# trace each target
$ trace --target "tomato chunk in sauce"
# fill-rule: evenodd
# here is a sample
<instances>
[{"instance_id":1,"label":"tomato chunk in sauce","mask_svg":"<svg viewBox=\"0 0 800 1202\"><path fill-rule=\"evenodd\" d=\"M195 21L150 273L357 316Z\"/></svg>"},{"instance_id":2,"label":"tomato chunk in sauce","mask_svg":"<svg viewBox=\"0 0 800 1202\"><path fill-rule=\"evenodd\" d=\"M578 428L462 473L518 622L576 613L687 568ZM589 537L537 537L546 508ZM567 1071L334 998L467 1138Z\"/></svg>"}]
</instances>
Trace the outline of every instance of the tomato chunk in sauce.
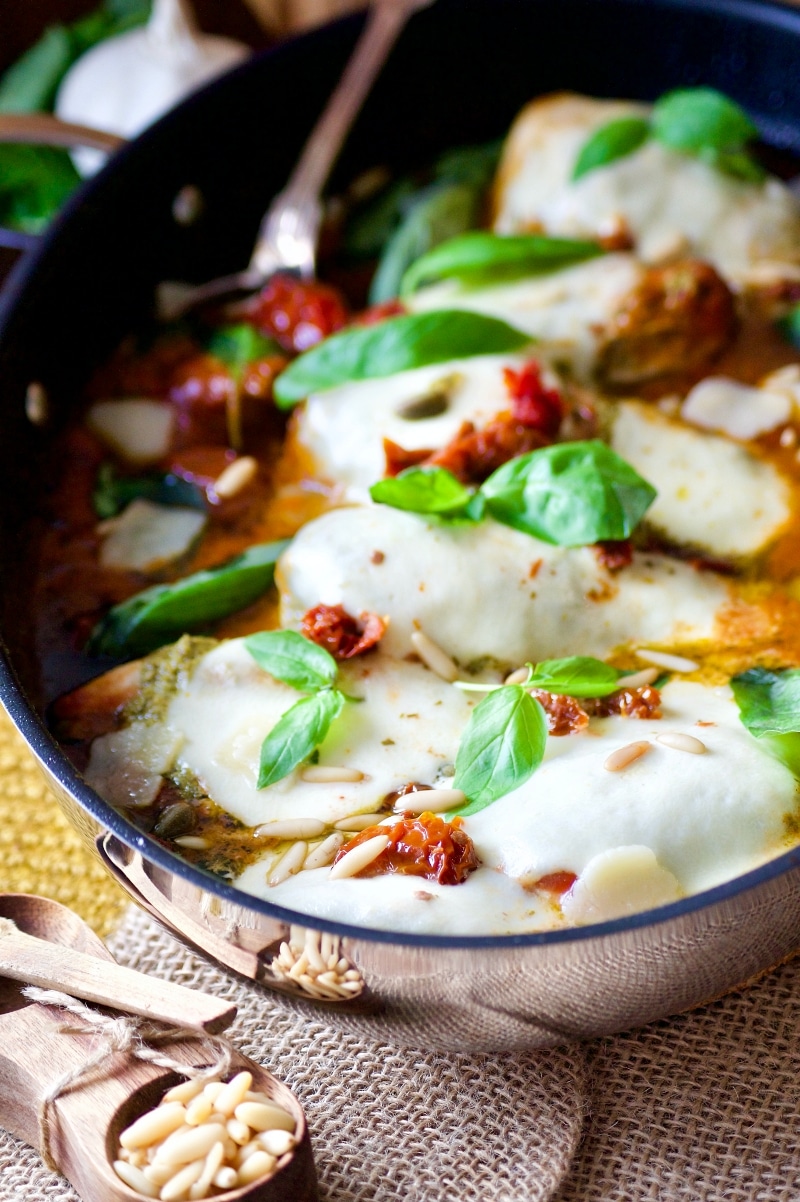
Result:
<instances>
[{"instance_id":1,"label":"tomato chunk in sauce","mask_svg":"<svg viewBox=\"0 0 800 1202\"><path fill-rule=\"evenodd\" d=\"M479 862L472 840L462 828L462 820L457 817L448 821L429 811L418 815L406 813L392 825L377 825L366 828L340 849L334 863L338 863L346 854L376 835L388 835L390 841L384 851L358 873L357 877L371 877L394 873L417 876L446 885L462 884L473 870L479 867Z\"/></svg>"}]
</instances>

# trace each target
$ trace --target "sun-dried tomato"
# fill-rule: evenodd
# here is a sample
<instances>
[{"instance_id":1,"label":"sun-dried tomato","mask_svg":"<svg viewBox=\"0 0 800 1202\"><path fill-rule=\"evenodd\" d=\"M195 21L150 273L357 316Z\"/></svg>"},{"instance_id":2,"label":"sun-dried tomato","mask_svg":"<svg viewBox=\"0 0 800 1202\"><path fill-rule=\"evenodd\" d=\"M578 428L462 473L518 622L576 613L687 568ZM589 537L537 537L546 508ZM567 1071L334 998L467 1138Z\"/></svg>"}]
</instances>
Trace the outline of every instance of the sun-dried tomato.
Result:
<instances>
[{"instance_id":1,"label":"sun-dried tomato","mask_svg":"<svg viewBox=\"0 0 800 1202\"><path fill-rule=\"evenodd\" d=\"M661 698L658 690L649 685L630 689L624 688L601 698L594 699L591 703L594 716L603 717L614 715L639 719L660 719L662 715L660 706Z\"/></svg>"},{"instance_id":2,"label":"sun-dried tomato","mask_svg":"<svg viewBox=\"0 0 800 1202\"><path fill-rule=\"evenodd\" d=\"M572 887L578 878L576 874L565 869L544 875L530 885L526 885L527 890L549 893L559 898L563 897Z\"/></svg>"},{"instance_id":3,"label":"sun-dried tomato","mask_svg":"<svg viewBox=\"0 0 800 1202\"><path fill-rule=\"evenodd\" d=\"M385 476L393 477L410 467L416 466L423 463L435 453L430 449L412 450L406 449L389 439L384 437L383 444L385 459Z\"/></svg>"},{"instance_id":4,"label":"sun-dried tomato","mask_svg":"<svg viewBox=\"0 0 800 1202\"><path fill-rule=\"evenodd\" d=\"M356 875L366 877L396 873L422 877L446 885L460 885L480 864L472 841L462 828L462 820L458 817L449 822L430 812L418 815L406 813L392 825L378 825L366 828L341 848L336 857L335 864L355 847L378 835L388 835L390 841L384 851Z\"/></svg>"},{"instance_id":5,"label":"sun-dried tomato","mask_svg":"<svg viewBox=\"0 0 800 1202\"><path fill-rule=\"evenodd\" d=\"M540 702L546 714L549 734L556 737L564 736L582 731L588 724L590 718L582 705L573 697L551 693L541 689L533 689L530 694Z\"/></svg>"},{"instance_id":6,"label":"sun-dried tomato","mask_svg":"<svg viewBox=\"0 0 800 1202\"><path fill-rule=\"evenodd\" d=\"M465 422L455 437L447 446L433 454L425 461L427 465L444 467L465 484L480 484L498 468L513 458L546 445L549 440L541 431L517 419L509 413L499 415L479 430L471 423Z\"/></svg>"},{"instance_id":7,"label":"sun-dried tomato","mask_svg":"<svg viewBox=\"0 0 800 1202\"><path fill-rule=\"evenodd\" d=\"M362 613L358 620L348 613L341 605L331 606L320 604L307 612L302 619L301 632L307 638L325 649L338 660L351 659L374 648L385 633L386 623L380 616L370 613Z\"/></svg>"},{"instance_id":8,"label":"sun-dried tomato","mask_svg":"<svg viewBox=\"0 0 800 1202\"><path fill-rule=\"evenodd\" d=\"M530 360L519 371L508 367L503 369L504 380L512 402L512 416L516 422L536 430L551 441L557 435L565 410L561 394L555 389L549 388L542 382L542 366L535 360Z\"/></svg>"},{"instance_id":9,"label":"sun-dried tomato","mask_svg":"<svg viewBox=\"0 0 800 1202\"><path fill-rule=\"evenodd\" d=\"M285 357L280 355L273 355L257 359L247 365L242 375L241 388L243 393L258 400L271 401L273 396L273 388L275 380L288 364L289 360Z\"/></svg>"},{"instance_id":10,"label":"sun-dried tomato","mask_svg":"<svg viewBox=\"0 0 800 1202\"><path fill-rule=\"evenodd\" d=\"M420 782L408 782L397 790L393 790L385 795L381 808L389 809L394 807L395 803L401 798L420 791L429 791L433 786Z\"/></svg>"},{"instance_id":11,"label":"sun-dried tomato","mask_svg":"<svg viewBox=\"0 0 800 1202\"><path fill-rule=\"evenodd\" d=\"M347 307L340 293L331 286L316 281L303 282L288 274L275 274L247 309L247 319L266 335L275 339L285 350L296 353L304 351L345 326L349 319Z\"/></svg>"},{"instance_id":12,"label":"sun-dried tomato","mask_svg":"<svg viewBox=\"0 0 800 1202\"><path fill-rule=\"evenodd\" d=\"M633 556L633 546L630 540L604 540L593 545L593 549L600 564L610 572L614 573L631 564Z\"/></svg>"}]
</instances>

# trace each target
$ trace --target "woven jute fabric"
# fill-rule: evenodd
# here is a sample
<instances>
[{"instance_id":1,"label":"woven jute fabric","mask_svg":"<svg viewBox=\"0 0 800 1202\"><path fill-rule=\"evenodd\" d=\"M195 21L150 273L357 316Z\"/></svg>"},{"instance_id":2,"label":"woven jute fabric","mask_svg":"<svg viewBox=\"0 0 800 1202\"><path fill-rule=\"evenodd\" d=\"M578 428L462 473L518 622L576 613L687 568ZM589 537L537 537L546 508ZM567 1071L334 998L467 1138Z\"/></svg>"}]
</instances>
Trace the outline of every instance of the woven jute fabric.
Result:
<instances>
[{"instance_id":1,"label":"woven jute fabric","mask_svg":"<svg viewBox=\"0 0 800 1202\"><path fill-rule=\"evenodd\" d=\"M693 1013L654 1024L641 1031L551 1051L487 1056L409 1052L340 1032L312 1010L299 1009L200 960L133 907L126 909L116 888L101 875L64 822L27 752L4 720L0 719L0 884L4 890L39 891L75 908L100 931L114 930L108 942L116 959L139 970L236 1001L239 1013L229 1035L238 1048L287 1082L298 1096L308 1116L323 1202L632 1202L680 1198L700 1202L793 1202L800 1199L800 962L784 965L749 989ZM0 1131L0 1202L79 1202L70 1185L46 1169L37 1153Z\"/></svg>"}]
</instances>

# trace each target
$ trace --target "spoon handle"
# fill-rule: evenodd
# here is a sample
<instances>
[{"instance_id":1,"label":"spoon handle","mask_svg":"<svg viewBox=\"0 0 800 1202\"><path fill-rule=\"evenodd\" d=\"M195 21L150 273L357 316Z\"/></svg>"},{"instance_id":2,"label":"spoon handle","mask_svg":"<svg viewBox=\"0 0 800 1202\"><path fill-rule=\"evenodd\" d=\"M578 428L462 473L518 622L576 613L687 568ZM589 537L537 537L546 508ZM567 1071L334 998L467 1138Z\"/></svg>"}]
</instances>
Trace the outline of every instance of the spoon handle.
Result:
<instances>
[{"instance_id":1,"label":"spoon handle","mask_svg":"<svg viewBox=\"0 0 800 1202\"><path fill-rule=\"evenodd\" d=\"M83 1000L106 1006L170 1025L193 1028L215 1034L230 1025L237 1011L234 1005L179 985L149 977L113 962L29 935L4 921L0 926L0 976L46 988L58 989Z\"/></svg>"}]
</instances>

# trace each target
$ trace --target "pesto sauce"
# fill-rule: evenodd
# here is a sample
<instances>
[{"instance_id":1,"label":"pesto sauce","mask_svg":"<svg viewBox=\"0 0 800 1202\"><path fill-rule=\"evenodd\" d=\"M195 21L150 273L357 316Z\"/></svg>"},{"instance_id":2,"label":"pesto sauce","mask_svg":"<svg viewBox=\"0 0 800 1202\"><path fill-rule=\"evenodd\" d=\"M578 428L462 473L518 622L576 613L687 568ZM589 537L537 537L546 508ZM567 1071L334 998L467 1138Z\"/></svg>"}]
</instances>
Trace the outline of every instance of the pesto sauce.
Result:
<instances>
[{"instance_id":1,"label":"pesto sauce","mask_svg":"<svg viewBox=\"0 0 800 1202\"><path fill-rule=\"evenodd\" d=\"M153 652L142 660L141 682L136 694L124 707L123 716L125 724L140 721L153 725L165 721L169 704L177 692L185 688L200 660L218 645L218 640L207 637L184 635L175 643Z\"/></svg>"}]
</instances>

